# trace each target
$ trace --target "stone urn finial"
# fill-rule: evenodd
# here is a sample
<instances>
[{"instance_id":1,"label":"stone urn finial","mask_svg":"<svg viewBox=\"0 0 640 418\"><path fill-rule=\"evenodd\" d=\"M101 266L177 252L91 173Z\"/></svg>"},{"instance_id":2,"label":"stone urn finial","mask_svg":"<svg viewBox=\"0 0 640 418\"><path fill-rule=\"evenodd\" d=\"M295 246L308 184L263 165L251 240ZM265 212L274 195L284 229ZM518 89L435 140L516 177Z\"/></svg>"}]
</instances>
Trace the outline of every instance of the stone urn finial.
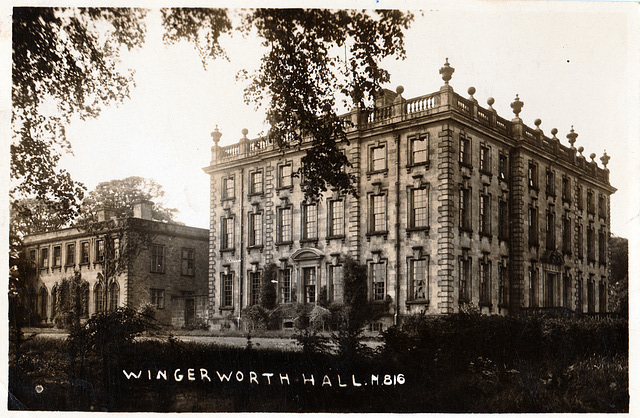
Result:
<instances>
[{"instance_id":1,"label":"stone urn finial","mask_svg":"<svg viewBox=\"0 0 640 418\"><path fill-rule=\"evenodd\" d=\"M247 128L243 128L241 132L243 136L243 139L247 139L247 135L249 131L248 130Z\"/></svg>"},{"instance_id":2,"label":"stone urn finial","mask_svg":"<svg viewBox=\"0 0 640 418\"><path fill-rule=\"evenodd\" d=\"M398 85L396 88L396 92L399 97L402 97L402 93L404 92L404 87L402 85Z\"/></svg>"},{"instance_id":3,"label":"stone urn finial","mask_svg":"<svg viewBox=\"0 0 640 418\"><path fill-rule=\"evenodd\" d=\"M218 129L218 125L216 125L215 129L212 133L211 131L211 136L213 140L215 146L218 146L218 144L222 135L222 134Z\"/></svg>"},{"instance_id":4,"label":"stone urn finial","mask_svg":"<svg viewBox=\"0 0 640 418\"><path fill-rule=\"evenodd\" d=\"M536 130L538 131L542 130L540 128L540 126L542 122L540 118L538 118L534 120L534 125L536 126Z\"/></svg>"},{"instance_id":5,"label":"stone urn finial","mask_svg":"<svg viewBox=\"0 0 640 418\"><path fill-rule=\"evenodd\" d=\"M519 98L518 94L516 94L516 96L514 100L510 105L516 117L518 118L524 104Z\"/></svg>"},{"instance_id":6,"label":"stone urn finial","mask_svg":"<svg viewBox=\"0 0 640 418\"><path fill-rule=\"evenodd\" d=\"M584 152L584 147L580 146L580 148L579 146L577 150L580 154L580 156L584 158L582 154L583 150Z\"/></svg>"},{"instance_id":7,"label":"stone urn finial","mask_svg":"<svg viewBox=\"0 0 640 418\"><path fill-rule=\"evenodd\" d=\"M606 150L604 150L604 153L600 159L605 169L607 168L607 165L610 159L610 156L607 155Z\"/></svg>"},{"instance_id":8,"label":"stone urn finial","mask_svg":"<svg viewBox=\"0 0 640 418\"><path fill-rule=\"evenodd\" d=\"M571 127L570 133L566 135L571 146L571 149L575 149L574 144L575 143L577 138L579 135L576 133L575 133L573 125Z\"/></svg>"},{"instance_id":9,"label":"stone urn finial","mask_svg":"<svg viewBox=\"0 0 640 418\"><path fill-rule=\"evenodd\" d=\"M448 62L448 58L447 57L443 67L440 68L439 72L442 76L443 81L444 79L445 85L448 85L450 81L455 70Z\"/></svg>"},{"instance_id":10,"label":"stone urn finial","mask_svg":"<svg viewBox=\"0 0 640 418\"><path fill-rule=\"evenodd\" d=\"M552 128L551 131L550 131L553 136L552 140L553 138L555 141L559 141L557 137L556 136L558 132L558 129L556 128Z\"/></svg>"},{"instance_id":11,"label":"stone urn finial","mask_svg":"<svg viewBox=\"0 0 640 418\"><path fill-rule=\"evenodd\" d=\"M595 163L595 159L596 155L595 153L591 153L590 156L591 162L594 163Z\"/></svg>"},{"instance_id":12,"label":"stone urn finial","mask_svg":"<svg viewBox=\"0 0 640 418\"><path fill-rule=\"evenodd\" d=\"M468 94L470 95L469 100L476 102L478 101L472 96L476 93L476 91L475 87L472 86L468 88Z\"/></svg>"},{"instance_id":13,"label":"stone urn finial","mask_svg":"<svg viewBox=\"0 0 640 418\"><path fill-rule=\"evenodd\" d=\"M493 97L489 97L487 100L487 105L488 103L489 109L487 109L495 113L495 109L491 106L495 103L495 99Z\"/></svg>"}]
</instances>

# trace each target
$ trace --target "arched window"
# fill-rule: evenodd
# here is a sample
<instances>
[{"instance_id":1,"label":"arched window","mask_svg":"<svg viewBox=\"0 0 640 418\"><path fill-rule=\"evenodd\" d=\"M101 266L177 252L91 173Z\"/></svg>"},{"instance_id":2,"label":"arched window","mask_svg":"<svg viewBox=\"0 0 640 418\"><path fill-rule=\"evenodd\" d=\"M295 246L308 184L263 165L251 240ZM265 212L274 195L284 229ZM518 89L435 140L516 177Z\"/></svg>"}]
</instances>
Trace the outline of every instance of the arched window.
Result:
<instances>
[{"instance_id":1,"label":"arched window","mask_svg":"<svg viewBox=\"0 0 640 418\"><path fill-rule=\"evenodd\" d=\"M104 289L102 284L98 282L94 287L95 314L104 311L105 305L104 300L105 302L105 294Z\"/></svg>"},{"instance_id":2,"label":"arched window","mask_svg":"<svg viewBox=\"0 0 640 418\"><path fill-rule=\"evenodd\" d=\"M89 284L85 281L83 281L81 285L80 291L81 299L81 317L85 317L84 318L88 317L89 311Z\"/></svg>"},{"instance_id":3,"label":"arched window","mask_svg":"<svg viewBox=\"0 0 640 418\"><path fill-rule=\"evenodd\" d=\"M51 300L52 304L51 309L51 319L52 321L55 317L57 313L58 301L58 286L59 285L55 284L52 289L51 294Z\"/></svg>"},{"instance_id":4,"label":"arched window","mask_svg":"<svg viewBox=\"0 0 640 418\"><path fill-rule=\"evenodd\" d=\"M29 287L29 310L32 314L37 312L37 295L35 289L31 287Z\"/></svg>"},{"instance_id":5,"label":"arched window","mask_svg":"<svg viewBox=\"0 0 640 418\"><path fill-rule=\"evenodd\" d=\"M119 302L119 287L117 283L118 282L112 282L109 286L108 302L109 310L113 310L117 309Z\"/></svg>"},{"instance_id":6,"label":"arched window","mask_svg":"<svg viewBox=\"0 0 640 418\"><path fill-rule=\"evenodd\" d=\"M43 286L39 288L38 301L38 313L40 317L41 321L46 322L48 314L48 293L47 288Z\"/></svg>"}]
</instances>

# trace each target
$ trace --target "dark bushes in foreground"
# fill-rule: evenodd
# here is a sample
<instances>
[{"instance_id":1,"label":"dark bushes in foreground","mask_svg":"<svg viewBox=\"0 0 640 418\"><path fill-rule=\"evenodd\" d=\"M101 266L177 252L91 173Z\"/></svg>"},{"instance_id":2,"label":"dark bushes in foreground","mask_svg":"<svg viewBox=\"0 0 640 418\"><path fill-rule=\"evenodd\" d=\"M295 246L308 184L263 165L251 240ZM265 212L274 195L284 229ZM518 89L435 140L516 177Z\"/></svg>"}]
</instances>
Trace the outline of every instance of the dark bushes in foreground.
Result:
<instances>
[{"instance_id":1,"label":"dark bushes in foreground","mask_svg":"<svg viewBox=\"0 0 640 418\"><path fill-rule=\"evenodd\" d=\"M423 402L443 412L621 412L628 411L628 321L621 319L594 319L586 317L567 318L523 316L519 317L483 316L475 314L458 314L444 317L431 317L417 316L410 318L400 327L393 327L383 333L385 344L382 354L388 362L408 367L410 379L423 379L426 387L436 387L436 391L425 391Z\"/></svg>"},{"instance_id":2,"label":"dark bushes in foreground","mask_svg":"<svg viewBox=\"0 0 640 418\"><path fill-rule=\"evenodd\" d=\"M154 411L379 412L628 412L628 373L627 322L620 320L485 317L474 315L454 315L440 318L415 317L405 322L405 326L384 332L384 346L371 357L357 357L349 361L339 356L324 353L265 350L252 345L250 349L181 342L171 338L165 341L139 340L123 345L118 361L103 368L103 357L97 352L87 351L81 368L73 358L67 341L37 339L24 343L20 362L10 364L10 390L24 408L64 410ZM126 378L122 369L139 374L140 378ZM201 378L199 369L206 369L211 382ZM157 379L157 371L166 371L167 379ZM173 373L179 369L183 379L177 382ZM189 368L194 370L194 381L188 378ZM322 385L325 374L332 385ZM289 382L281 382L279 375L288 376ZM252 371L260 384L250 381ZM43 386L40 394L34 389L39 385ZM265 374L272 373L270 385ZM229 376L228 382L217 373ZM21 406L14 401L10 408ZM391 384L384 384L387 375Z\"/></svg>"}]
</instances>

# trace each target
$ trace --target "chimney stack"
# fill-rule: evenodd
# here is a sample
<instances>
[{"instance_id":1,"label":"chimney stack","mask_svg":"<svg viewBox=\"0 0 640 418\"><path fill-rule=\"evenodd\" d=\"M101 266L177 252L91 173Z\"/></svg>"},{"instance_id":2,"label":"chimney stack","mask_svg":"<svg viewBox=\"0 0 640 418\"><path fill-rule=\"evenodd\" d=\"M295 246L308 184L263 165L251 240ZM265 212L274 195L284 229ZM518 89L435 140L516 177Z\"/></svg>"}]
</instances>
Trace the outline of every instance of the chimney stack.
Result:
<instances>
[{"instance_id":1,"label":"chimney stack","mask_svg":"<svg viewBox=\"0 0 640 418\"><path fill-rule=\"evenodd\" d=\"M97 210L97 221L99 222L103 222L112 219L114 216L114 210L108 207L102 207Z\"/></svg>"},{"instance_id":2,"label":"chimney stack","mask_svg":"<svg viewBox=\"0 0 640 418\"><path fill-rule=\"evenodd\" d=\"M152 219L152 212L153 202L149 200L142 200L134 202L133 207L133 217L141 219L150 220Z\"/></svg>"}]
</instances>

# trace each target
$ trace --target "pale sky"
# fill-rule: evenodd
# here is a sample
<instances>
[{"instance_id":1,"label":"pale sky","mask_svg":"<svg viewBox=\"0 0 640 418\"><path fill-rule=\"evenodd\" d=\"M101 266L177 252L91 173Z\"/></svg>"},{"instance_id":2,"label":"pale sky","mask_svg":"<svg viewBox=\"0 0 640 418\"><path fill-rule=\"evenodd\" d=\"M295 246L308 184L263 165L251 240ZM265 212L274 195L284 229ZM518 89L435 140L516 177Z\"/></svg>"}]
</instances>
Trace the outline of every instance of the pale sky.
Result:
<instances>
[{"instance_id":1,"label":"pale sky","mask_svg":"<svg viewBox=\"0 0 640 418\"><path fill-rule=\"evenodd\" d=\"M517 93L525 105L520 116L531 128L536 117L542 120L541 127L547 135L554 126L563 145L572 124L579 135L576 147L583 146L585 156L595 152L597 163L605 148L610 156L611 184L619 190L612 198L612 233L628 237L629 222L637 213L638 196L629 180L638 174L635 163L638 151L634 139L638 137L637 6L627 3L521 2L465 2L456 4L436 3L420 12L406 35L407 60L386 63L393 79L387 88L404 85L406 99L437 91L442 84L438 71L447 56L455 70L450 85L464 97L469 86L476 87L475 97L483 107L488 97L495 97L494 107L503 118L514 117L509 105ZM208 176L201 170L210 160L211 132L217 124L222 134L221 145L237 142L243 128L248 128L251 139L264 130L264 114L243 102L243 84L236 82L235 75L240 69L255 70L258 66L261 51L256 39L244 39L239 35L222 40L230 59L211 62L205 71L196 52L191 45L164 46L162 42L159 15L156 11L149 20L147 42L143 49L125 56L125 63L136 70L136 86L130 99L118 108L108 109L96 120L73 123L67 130L75 156L65 156L63 165L90 189L102 181L136 175L156 179L166 190L165 206L179 208L178 220L193 226L208 227L209 191Z\"/></svg>"},{"instance_id":2,"label":"pale sky","mask_svg":"<svg viewBox=\"0 0 640 418\"><path fill-rule=\"evenodd\" d=\"M638 6L631 3L597 2L461 2L402 3L380 0L352 3L360 7L406 7L422 5L423 13L415 9L416 18L406 35L407 58L403 61L390 60L386 67L391 71L392 81L384 87L394 90L398 84L405 87L403 96L408 99L437 91L443 83L438 71L447 56L455 71L450 83L456 92L466 97L469 85L476 88L475 98L484 107L488 97L495 97L494 107L502 117L510 119L514 117L509 105L517 94L525 104L520 116L531 128L536 117L542 120L541 128L549 137L552 128L558 128L560 141L567 146L566 135L573 124L579 136L575 147L583 146L585 156L596 152L598 165L605 148L610 158L611 184L619 190L612 198L612 230L614 234L628 237L632 219L638 215L638 195L631 179L638 178L638 105ZM209 164L211 142L210 133L217 124L222 134L221 146L237 142L243 128L248 128L250 139L265 131L264 114L243 102L243 84L235 81L240 69L254 70L258 68L261 50L257 40L236 35L222 41L230 59L211 62L205 71L194 48L188 44L164 46L157 8L149 18L147 42L141 50L124 54L124 63L135 70L137 86L122 106L104 110L99 119L74 122L66 129L75 154L63 156L62 165L91 190L100 182L136 175L155 179L166 191L165 206L179 208L178 220L193 226L208 228L209 178L201 169ZM344 3L327 3L327 7L344 5Z\"/></svg>"}]
</instances>

